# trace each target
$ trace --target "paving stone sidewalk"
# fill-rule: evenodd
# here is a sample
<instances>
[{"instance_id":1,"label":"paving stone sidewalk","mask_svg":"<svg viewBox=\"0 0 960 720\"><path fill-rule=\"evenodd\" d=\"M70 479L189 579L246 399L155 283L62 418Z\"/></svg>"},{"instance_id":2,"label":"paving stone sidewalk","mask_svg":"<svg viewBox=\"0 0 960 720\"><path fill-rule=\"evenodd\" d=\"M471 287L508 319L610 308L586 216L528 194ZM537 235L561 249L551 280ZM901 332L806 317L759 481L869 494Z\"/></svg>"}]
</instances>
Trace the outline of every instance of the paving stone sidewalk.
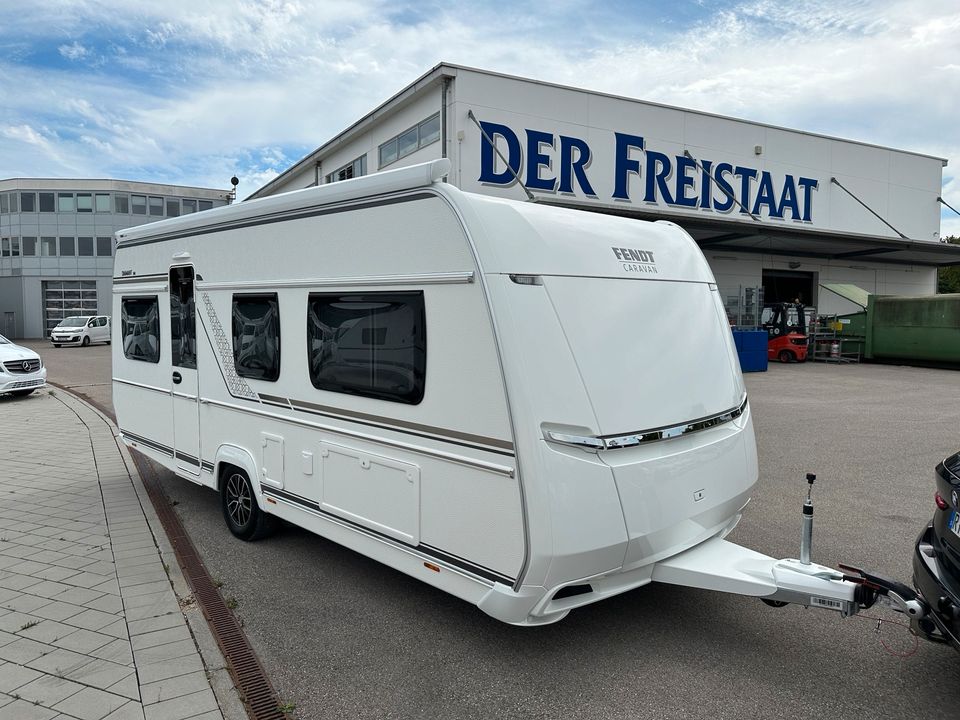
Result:
<instances>
[{"instance_id":1,"label":"paving stone sidewalk","mask_svg":"<svg viewBox=\"0 0 960 720\"><path fill-rule=\"evenodd\" d=\"M0 400L0 697L0 720L187 720L219 720L223 717L193 636L175 594L155 538L146 519L128 455L118 447L113 428L97 412L65 392L44 390L24 398Z\"/></svg>"}]
</instances>

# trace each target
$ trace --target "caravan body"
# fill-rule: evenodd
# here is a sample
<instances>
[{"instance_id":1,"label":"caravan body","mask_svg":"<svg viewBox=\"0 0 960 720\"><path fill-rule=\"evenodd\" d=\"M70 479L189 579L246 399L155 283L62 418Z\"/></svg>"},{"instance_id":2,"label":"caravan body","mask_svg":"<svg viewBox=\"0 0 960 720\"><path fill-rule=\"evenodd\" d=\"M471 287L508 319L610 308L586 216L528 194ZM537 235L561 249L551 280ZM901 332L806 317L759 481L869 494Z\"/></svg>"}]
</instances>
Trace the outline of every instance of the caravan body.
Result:
<instances>
[{"instance_id":1,"label":"caravan body","mask_svg":"<svg viewBox=\"0 0 960 720\"><path fill-rule=\"evenodd\" d=\"M249 524L278 516L468 600L498 619L519 625L558 621L572 608L659 579L762 595L777 590L766 567L759 589L692 579L688 567L669 565L689 549L716 545L737 523L758 473L750 410L726 318L711 272L693 240L680 227L466 194L443 182L446 160L249 202L118 233L114 306L114 403L123 440L179 475L220 491L230 529L245 538L258 534ZM761 556L745 551L722 554L742 564Z\"/></svg>"}]
</instances>

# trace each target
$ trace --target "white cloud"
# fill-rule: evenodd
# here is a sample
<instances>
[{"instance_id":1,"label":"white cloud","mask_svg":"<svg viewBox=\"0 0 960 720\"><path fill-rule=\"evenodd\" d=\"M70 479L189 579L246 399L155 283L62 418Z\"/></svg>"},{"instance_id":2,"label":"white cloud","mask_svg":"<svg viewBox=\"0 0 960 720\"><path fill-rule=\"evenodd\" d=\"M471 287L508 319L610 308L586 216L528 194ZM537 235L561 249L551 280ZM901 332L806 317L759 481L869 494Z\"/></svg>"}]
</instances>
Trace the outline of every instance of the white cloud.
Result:
<instances>
[{"instance_id":1,"label":"white cloud","mask_svg":"<svg viewBox=\"0 0 960 720\"><path fill-rule=\"evenodd\" d=\"M68 45L61 45L58 49L60 55L70 60L74 61L81 60L88 56L89 52L85 47L75 40L74 42Z\"/></svg>"}]
</instances>

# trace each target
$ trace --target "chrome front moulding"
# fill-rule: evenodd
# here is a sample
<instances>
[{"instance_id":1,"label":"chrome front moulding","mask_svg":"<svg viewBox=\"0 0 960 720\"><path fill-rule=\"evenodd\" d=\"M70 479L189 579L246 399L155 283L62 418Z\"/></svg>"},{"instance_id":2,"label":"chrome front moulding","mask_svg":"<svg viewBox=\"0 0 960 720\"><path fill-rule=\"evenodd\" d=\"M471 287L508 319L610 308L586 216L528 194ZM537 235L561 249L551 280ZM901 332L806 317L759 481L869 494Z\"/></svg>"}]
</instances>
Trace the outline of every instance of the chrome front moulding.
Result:
<instances>
[{"instance_id":1,"label":"chrome front moulding","mask_svg":"<svg viewBox=\"0 0 960 720\"><path fill-rule=\"evenodd\" d=\"M698 432L730 422L742 416L747 408L747 398L745 394L740 404L736 407L720 413L683 424L651 429L628 434L609 436L590 436L571 434L544 428L543 432L546 440L557 443L593 450L611 450L637 446L643 444L676 438Z\"/></svg>"}]
</instances>

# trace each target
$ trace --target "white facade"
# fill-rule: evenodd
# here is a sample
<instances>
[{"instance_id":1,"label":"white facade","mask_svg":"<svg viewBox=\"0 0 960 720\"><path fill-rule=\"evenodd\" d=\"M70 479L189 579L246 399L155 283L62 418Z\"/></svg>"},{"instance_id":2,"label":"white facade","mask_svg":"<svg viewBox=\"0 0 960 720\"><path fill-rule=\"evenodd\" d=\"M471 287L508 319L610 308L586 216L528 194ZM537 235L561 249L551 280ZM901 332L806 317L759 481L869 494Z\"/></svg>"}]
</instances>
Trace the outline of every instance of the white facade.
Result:
<instances>
[{"instance_id":1,"label":"white facade","mask_svg":"<svg viewBox=\"0 0 960 720\"><path fill-rule=\"evenodd\" d=\"M936 292L936 266L960 262L959 249L939 243L939 202L944 159L460 67L441 64L256 193L259 197L324 182L326 175L365 156L366 173L448 156L453 166L448 181L463 190L522 200L528 191L539 202L594 209L646 219L671 219L686 228L698 242L716 274L724 297L734 304L742 288L765 287L768 300L799 298L824 313L846 313L857 309L839 297L817 291L821 282L848 282L878 294L928 295ZM385 142L403 135L408 153L388 164L380 163ZM410 143L416 128L439 114L440 133L429 142Z\"/></svg>"}]
</instances>

